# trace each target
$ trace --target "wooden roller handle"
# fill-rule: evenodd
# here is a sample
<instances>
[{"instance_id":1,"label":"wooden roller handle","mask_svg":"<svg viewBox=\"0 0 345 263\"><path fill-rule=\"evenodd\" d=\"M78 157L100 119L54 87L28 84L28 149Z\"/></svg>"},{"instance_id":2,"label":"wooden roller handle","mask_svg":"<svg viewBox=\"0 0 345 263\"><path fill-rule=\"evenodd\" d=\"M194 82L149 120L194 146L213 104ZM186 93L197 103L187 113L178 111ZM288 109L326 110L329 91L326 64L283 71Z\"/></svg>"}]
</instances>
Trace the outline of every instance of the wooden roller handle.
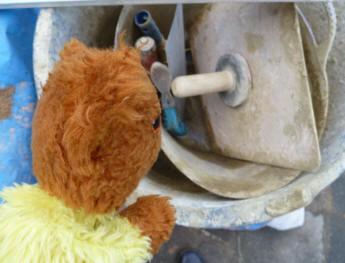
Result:
<instances>
[{"instance_id":1,"label":"wooden roller handle","mask_svg":"<svg viewBox=\"0 0 345 263\"><path fill-rule=\"evenodd\" d=\"M203 74L199 74L184 76L180 76L174 79L171 85L171 89L174 96L179 97L188 97L200 95L210 93L214 93L227 91L230 92L235 89L235 80L233 74L229 71L222 71L220 72L209 73Z\"/></svg>"}]
</instances>

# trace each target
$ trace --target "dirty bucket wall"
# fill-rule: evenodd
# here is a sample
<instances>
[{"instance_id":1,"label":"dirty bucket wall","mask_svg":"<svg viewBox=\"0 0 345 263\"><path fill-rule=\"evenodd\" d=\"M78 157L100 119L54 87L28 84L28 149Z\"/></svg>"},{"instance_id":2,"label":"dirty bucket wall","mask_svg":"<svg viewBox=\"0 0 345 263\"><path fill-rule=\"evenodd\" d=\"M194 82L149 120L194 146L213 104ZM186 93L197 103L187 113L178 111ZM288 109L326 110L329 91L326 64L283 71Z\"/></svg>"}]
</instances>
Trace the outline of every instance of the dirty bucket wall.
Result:
<instances>
[{"instance_id":1,"label":"dirty bucket wall","mask_svg":"<svg viewBox=\"0 0 345 263\"><path fill-rule=\"evenodd\" d=\"M48 77L48 74L53 68L54 63L58 60L60 51L66 42L72 38L76 38L88 46L94 46L104 48L113 47L114 31L121 8L119 5L114 7L81 7L55 8L41 9L36 27L36 32L34 40L34 71L36 87L39 96L41 93L41 84L45 83Z\"/></svg>"},{"instance_id":2,"label":"dirty bucket wall","mask_svg":"<svg viewBox=\"0 0 345 263\"><path fill-rule=\"evenodd\" d=\"M280 168L269 167L271 173L267 173L267 166L254 164L246 165L241 161L230 161L226 158L194 151L182 145L163 130L163 149L169 158L163 155L160 160L148 175L140 184L132 197L153 193L170 195L177 210L178 223L185 226L227 228L247 224L260 223L308 204L315 196L320 191L334 180L344 169L344 150L339 137L344 137L343 131L345 124L335 120L343 113L332 110L329 116L328 129L325 130L325 137L321 145L322 153L322 161L320 170L314 173L305 173L288 185L283 187L299 174L295 170L284 174ZM47 9L41 11L35 41L36 50L41 50L41 54L35 53L35 73L36 79L44 79L58 52L57 48L50 48L51 43L67 41L71 34L65 32L73 32L79 38L86 41L90 41L90 33L77 29L81 27L87 27L92 18L98 18L99 23L104 23L101 16L97 16L98 10L75 8L82 16L74 16L69 10L63 9ZM218 197L196 186L195 182L198 183L208 170L214 171L223 176L211 181L231 187L231 185L240 186L241 191L233 191L240 197L249 195L247 189L251 189L253 193L261 196L254 198L235 201ZM188 6L185 19L188 23L194 20L186 15L200 12L200 6L195 6L196 10L193 10L193 6ZM65 21L73 21L70 23L60 24L52 23L58 16L64 17ZM150 14L164 12L168 15L170 11L162 11L169 6L154 6L158 9ZM192 174L193 172L196 176L193 183L187 179L184 174ZM339 98L332 102L335 109L340 109L341 105ZM320 90L325 88L314 84L313 88ZM172 165L171 161L183 171L183 174ZM336 95L344 99L344 94L339 91ZM78 19L87 13L88 19ZM319 9L323 11L323 5L319 5ZM97 28L104 33L104 28ZM302 37L309 32L302 32ZM159 28L164 32L165 28ZM93 36L98 35L94 31ZM200 172L196 171L196 166Z\"/></svg>"}]
</instances>

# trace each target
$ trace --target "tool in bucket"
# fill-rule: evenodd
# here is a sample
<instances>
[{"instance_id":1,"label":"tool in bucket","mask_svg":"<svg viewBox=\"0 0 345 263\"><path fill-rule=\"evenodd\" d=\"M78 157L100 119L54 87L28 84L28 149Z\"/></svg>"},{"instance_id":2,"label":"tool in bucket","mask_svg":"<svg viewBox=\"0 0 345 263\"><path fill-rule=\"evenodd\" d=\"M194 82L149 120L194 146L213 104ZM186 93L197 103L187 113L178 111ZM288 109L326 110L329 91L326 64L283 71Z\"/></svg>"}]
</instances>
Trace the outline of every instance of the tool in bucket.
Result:
<instances>
[{"instance_id":1,"label":"tool in bucket","mask_svg":"<svg viewBox=\"0 0 345 263\"><path fill-rule=\"evenodd\" d=\"M158 50L158 54L160 59L164 64L160 63L156 62L152 64L151 69L151 78L156 87L161 94L161 101L163 116L163 124L165 128L170 133L175 136L180 136L186 134L186 130L184 124L180 122L177 114L175 100L170 91L171 76L168 67L164 65L167 64L167 60L165 48L166 44L166 41L160 31L153 18L148 10L141 10L136 13L134 20L135 23L139 28L143 34L152 38L157 46Z\"/></svg>"},{"instance_id":2,"label":"tool in bucket","mask_svg":"<svg viewBox=\"0 0 345 263\"><path fill-rule=\"evenodd\" d=\"M196 95L216 91L221 93L206 94L201 96L202 108L211 140L211 147L213 151L228 157L299 170L313 171L319 167L321 159L308 79L303 50L298 18L294 5L288 4L238 4L230 5L211 5L203 11L192 27L189 34L194 63L197 72L205 75L180 77L174 80L172 91L177 95ZM219 60L226 54L240 54L249 65L252 87L249 91L246 101L242 100L242 105L228 103L224 98L236 94L231 91L236 87L237 80L232 74L218 73L211 73L218 70ZM194 82L201 77L202 81ZM220 85L222 78L224 83Z\"/></svg>"}]
</instances>

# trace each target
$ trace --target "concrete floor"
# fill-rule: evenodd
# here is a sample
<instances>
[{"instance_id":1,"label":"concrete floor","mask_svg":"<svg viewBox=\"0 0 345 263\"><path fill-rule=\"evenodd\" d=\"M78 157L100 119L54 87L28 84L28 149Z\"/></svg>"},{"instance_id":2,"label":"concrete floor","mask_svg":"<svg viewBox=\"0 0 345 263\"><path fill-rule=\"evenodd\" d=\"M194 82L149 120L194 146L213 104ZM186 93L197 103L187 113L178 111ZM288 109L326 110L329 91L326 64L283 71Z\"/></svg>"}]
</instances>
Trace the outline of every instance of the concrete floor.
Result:
<instances>
[{"instance_id":1,"label":"concrete floor","mask_svg":"<svg viewBox=\"0 0 345 263\"><path fill-rule=\"evenodd\" d=\"M199 250L207 263L319 263L323 262L338 263L345 263L345 177L343 176L321 193L306 210L306 221L303 227L293 230L281 232L267 228L253 232L243 231L210 230L202 229L194 229L177 226L170 241L166 243L152 261L154 263L170 263L177 262L178 253L183 249L192 248ZM327 70L329 76L330 96L332 96L332 89L339 88L345 88L345 2L339 1L336 5L338 20L337 36L330 56Z\"/></svg>"},{"instance_id":2,"label":"concrete floor","mask_svg":"<svg viewBox=\"0 0 345 263\"><path fill-rule=\"evenodd\" d=\"M330 187L323 191L306 210L306 221L303 227L297 229L286 231L278 231L268 228L256 231L237 231L194 229L177 226L170 241L163 246L159 253L153 259L152 263L173 263L178 262L177 258L180 251L187 248L193 248L199 250L207 263L310 263L320 263L324 262L339 263L345 262L345 190L345 178L344 176L339 179Z\"/></svg>"}]
</instances>

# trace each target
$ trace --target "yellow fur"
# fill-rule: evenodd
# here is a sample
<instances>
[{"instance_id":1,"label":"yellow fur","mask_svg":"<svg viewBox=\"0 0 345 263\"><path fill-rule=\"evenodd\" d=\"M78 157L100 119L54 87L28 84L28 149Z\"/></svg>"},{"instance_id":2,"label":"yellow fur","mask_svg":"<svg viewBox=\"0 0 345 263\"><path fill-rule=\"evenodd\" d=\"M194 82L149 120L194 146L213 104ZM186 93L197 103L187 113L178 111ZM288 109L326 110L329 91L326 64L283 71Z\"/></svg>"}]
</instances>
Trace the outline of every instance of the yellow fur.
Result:
<instances>
[{"instance_id":1,"label":"yellow fur","mask_svg":"<svg viewBox=\"0 0 345 263\"><path fill-rule=\"evenodd\" d=\"M94 262L105 263L144 263L152 257L150 253L150 238L141 236L140 231L130 224L128 220L117 215L85 215L83 210L76 210L66 207L63 202L54 197L50 196L37 185L15 185L17 186L4 189L1 196L6 203L0 204L0 263L7 263L90 263Z\"/></svg>"}]
</instances>

